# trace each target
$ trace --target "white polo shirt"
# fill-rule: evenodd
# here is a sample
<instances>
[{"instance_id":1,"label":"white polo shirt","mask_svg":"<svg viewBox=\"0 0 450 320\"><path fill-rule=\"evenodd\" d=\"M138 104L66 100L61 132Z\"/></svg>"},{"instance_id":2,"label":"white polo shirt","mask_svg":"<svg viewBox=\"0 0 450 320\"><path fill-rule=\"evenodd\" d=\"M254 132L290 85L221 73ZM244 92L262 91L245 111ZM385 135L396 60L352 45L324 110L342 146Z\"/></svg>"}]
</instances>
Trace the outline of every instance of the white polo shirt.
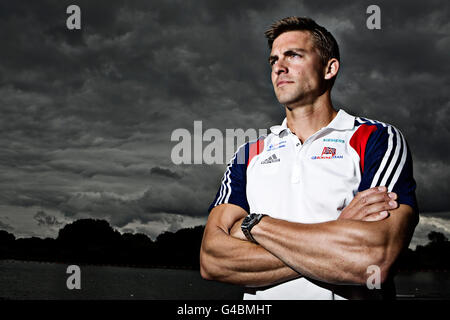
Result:
<instances>
[{"instance_id":1,"label":"white polo shirt","mask_svg":"<svg viewBox=\"0 0 450 320\"><path fill-rule=\"evenodd\" d=\"M256 141L247 143L241 146L230 161L215 199L209 209L223 203L232 203L240 206L250 213L264 213L276 218L299 223L318 223L337 219L342 211L352 200L357 192L376 186L384 185L398 194L398 202L408 204L416 209L415 182L412 175L411 157L405 140L400 132L392 126L379 122L352 116L341 109L333 120L302 143L288 128L285 119L281 125L271 127L271 133L266 137L261 137ZM245 294L243 299L335 299L340 297L302 277L262 290L257 290L255 294Z\"/></svg>"}]
</instances>

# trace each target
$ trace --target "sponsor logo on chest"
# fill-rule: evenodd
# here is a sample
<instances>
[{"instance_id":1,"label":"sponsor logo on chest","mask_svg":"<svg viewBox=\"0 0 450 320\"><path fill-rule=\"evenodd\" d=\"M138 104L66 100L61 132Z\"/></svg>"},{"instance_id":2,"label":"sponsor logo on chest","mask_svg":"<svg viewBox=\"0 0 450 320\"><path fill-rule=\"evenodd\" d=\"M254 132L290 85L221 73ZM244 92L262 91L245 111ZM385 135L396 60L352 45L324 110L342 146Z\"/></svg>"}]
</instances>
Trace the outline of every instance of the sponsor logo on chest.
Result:
<instances>
[{"instance_id":1,"label":"sponsor logo on chest","mask_svg":"<svg viewBox=\"0 0 450 320\"><path fill-rule=\"evenodd\" d=\"M336 152L336 148L329 147L325 146L322 150L321 154L317 156L312 156L311 158L312 160L327 159L342 159L343 157L343 155L337 155Z\"/></svg>"},{"instance_id":2,"label":"sponsor logo on chest","mask_svg":"<svg viewBox=\"0 0 450 320\"><path fill-rule=\"evenodd\" d=\"M288 141L285 140L281 141L277 143L272 143L268 145L267 150L267 151L271 151L282 148L286 147L287 142Z\"/></svg>"}]
</instances>

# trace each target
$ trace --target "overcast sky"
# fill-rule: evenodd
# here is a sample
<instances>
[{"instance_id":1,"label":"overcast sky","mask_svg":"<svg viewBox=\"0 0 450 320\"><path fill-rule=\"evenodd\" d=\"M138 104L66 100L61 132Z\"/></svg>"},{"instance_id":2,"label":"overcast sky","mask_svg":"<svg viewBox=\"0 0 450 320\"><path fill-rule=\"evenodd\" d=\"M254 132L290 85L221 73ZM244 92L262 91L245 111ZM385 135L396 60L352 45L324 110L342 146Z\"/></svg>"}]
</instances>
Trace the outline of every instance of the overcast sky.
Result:
<instances>
[{"instance_id":1,"label":"overcast sky","mask_svg":"<svg viewBox=\"0 0 450 320\"><path fill-rule=\"evenodd\" d=\"M294 15L311 17L335 34L341 50L341 70L332 93L335 107L357 115L390 123L402 131L412 151L418 198L422 216L414 241L425 241L427 232L432 229L450 235L450 185L449 140L450 101L448 91L450 83L450 6L448 1L242 1L145 1L8 1L0 2L0 228L20 236L55 237L58 229L67 222L86 217L106 219L120 231L142 232L154 238L161 232L205 223L208 207L218 188L225 165L190 164L174 165L170 154L176 142L171 141L171 133L179 127L193 132L194 121L202 121L203 131L214 127L225 133L226 128L261 129L282 122L285 113L273 94L267 58L269 53L263 33L276 19ZM366 27L367 7L376 3L381 9L381 30L370 30ZM81 30L68 30L66 9L72 3L81 7Z\"/></svg>"}]
</instances>

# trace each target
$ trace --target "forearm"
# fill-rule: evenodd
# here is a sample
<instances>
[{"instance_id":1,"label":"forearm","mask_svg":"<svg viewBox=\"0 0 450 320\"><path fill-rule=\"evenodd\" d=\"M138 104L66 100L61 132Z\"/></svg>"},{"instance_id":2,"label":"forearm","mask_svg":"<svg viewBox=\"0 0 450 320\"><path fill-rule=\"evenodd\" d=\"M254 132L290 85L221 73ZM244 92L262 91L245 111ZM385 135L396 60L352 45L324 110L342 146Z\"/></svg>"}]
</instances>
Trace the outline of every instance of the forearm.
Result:
<instances>
[{"instance_id":1,"label":"forearm","mask_svg":"<svg viewBox=\"0 0 450 320\"><path fill-rule=\"evenodd\" d=\"M376 224L382 225L386 221L374 222L367 222L351 220L343 220L314 224L307 224L293 223L268 217L253 228L252 234L259 244L292 268L303 275L315 279L336 284L353 283L351 284L364 283L368 266L374 264L383 268L385 250L387 238L379 236Z\"/></svg>"},{"instance_id":2,"label":"forearm","mask_svg":"<svg viewBox=\"0 0 450 320\"><path fill-rule=\"evenodd\" d=\"M204 238L209 240L202 243L200 264L202 276L208 279L248 286L263 286L275 284L301 276L298 273L272 254L262 247L256 244L246 241L234 238L219 228L215 228L207 230Z\"/></svg>"}]
</instances>

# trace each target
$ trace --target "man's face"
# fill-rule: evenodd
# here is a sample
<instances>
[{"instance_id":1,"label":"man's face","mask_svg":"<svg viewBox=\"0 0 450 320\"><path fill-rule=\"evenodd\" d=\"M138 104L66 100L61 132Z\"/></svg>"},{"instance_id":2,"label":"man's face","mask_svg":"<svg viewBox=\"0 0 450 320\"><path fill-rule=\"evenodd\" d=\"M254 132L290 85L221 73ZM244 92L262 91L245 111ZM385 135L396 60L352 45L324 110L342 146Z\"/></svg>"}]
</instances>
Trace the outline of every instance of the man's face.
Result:
<instances>
[{"instance_id":1,"label":"man's face","mask_svg":"<svg viewBox=\"0 0 450 320\"><path fill-rule=\"evenodd\" d=\"M289 31L283 33L277 37L273 43L271 54L269 60L272 69L271 76L273 86L277 97L280 103L288 106L297 103L312 103L323 91L325 81L324 76L325 69L320 60L320 56L314 46L313 39L308 31Z\"/></svg>"}]
</instances>

